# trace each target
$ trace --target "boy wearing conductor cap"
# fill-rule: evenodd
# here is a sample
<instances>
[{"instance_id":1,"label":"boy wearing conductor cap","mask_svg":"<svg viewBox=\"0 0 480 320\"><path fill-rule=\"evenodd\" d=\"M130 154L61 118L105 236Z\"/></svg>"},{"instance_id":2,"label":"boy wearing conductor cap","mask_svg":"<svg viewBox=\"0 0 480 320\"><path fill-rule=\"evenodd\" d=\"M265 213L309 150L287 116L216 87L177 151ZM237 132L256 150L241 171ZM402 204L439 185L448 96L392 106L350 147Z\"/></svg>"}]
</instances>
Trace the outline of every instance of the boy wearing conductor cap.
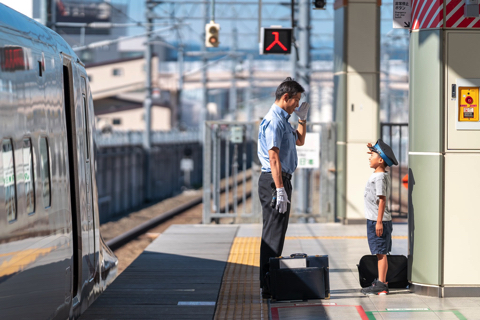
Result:
<instances>
[{"instance_id":1,"label":"boy wearing conductor cap","mask_svg":"<svg viewBox=\"0 0 480 320\"><path fill-rule=\"evenodd\" d=\"M392 149L380 139L379 139L373 147L371 143L367 144L370 156L370 167L374 169L374 173L370 177L365 188L364 197L365 211L365 215L367 219L367 229L368 241L371 253L377 256L378 260L378 273L379 277L374 281L370 287L361 289L363 294L370 295L377 295L388 294L389 290L386 278L388 268L387 255L391 250L392 242L391 238L392 230L392 219L391 214L386 206L386 202L389 197L391 185L390 176L385 168L398 164Z\"/></svg>"}]
</instances>

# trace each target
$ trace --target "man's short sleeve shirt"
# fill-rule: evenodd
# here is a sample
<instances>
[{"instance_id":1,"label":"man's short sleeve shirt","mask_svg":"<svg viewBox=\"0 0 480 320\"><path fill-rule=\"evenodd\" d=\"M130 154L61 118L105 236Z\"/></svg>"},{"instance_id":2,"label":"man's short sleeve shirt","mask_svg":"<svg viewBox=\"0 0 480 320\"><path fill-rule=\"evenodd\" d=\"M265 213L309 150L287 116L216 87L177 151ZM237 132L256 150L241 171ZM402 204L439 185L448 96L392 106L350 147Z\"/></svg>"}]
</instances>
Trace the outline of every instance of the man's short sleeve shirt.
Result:
<instances>
[{"instance_id":1,"label":"man's short sleeve shirt","mask_svg":"<svg viewBox=\"0 0 480 320\"><path fill-rule=\"evenodd\" d=\"M275 104L273 104L271 108L262 121L259 128L258 143L258 156L262 165L262 172L271 172L268 151L275 147L279 148L279 156L283 172L291 174L294 172L297 166L297 157L296 146L297 134L296 129L293 128L288 121L290 115L284 110Z\"/></svg>"},{"instance_id":2,"label":"man's short sleeve shirt","mask_svg":"<svg viewBox=\"0 0 480 320\"><path fill-rule=\"evenodd\" d=\"M385 196L387 200L387 204L390 196L390 190L391 182L390 175L386 172L381 172L377 173L373 173L370 177L365 188L364 197L364 203L365 217L369 220L377 220L378 216L379 200L379 196ZM391 214L388 209L386 204L383 217L383 221L391 221L392 219Z\"/></svg>"}]
</instances>

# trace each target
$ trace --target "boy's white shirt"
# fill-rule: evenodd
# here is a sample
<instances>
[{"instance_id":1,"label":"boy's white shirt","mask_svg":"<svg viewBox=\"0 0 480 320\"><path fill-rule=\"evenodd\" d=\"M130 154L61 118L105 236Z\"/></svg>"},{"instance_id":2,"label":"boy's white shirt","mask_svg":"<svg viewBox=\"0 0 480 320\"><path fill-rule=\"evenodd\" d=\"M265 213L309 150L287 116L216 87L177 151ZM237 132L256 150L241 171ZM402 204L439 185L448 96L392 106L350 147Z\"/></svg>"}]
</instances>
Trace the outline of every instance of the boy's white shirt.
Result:
<instances>
[{"instance_id":1,"label":"boy's white shirt","mask_svg":"<svg viewBox=\"0 0 480 320\"><path fill-rule=\"evenodd\" d=\"M386 203L383 217L383 221L391 221L392 218L387 206L390 194L391 179L389 173L385 172L378 172L371 175L366 185L364 195L364 206L365 216L368 220L372 220L376 221L378 217L379 196L386 196Z\"/></svg>"}]
</instances>

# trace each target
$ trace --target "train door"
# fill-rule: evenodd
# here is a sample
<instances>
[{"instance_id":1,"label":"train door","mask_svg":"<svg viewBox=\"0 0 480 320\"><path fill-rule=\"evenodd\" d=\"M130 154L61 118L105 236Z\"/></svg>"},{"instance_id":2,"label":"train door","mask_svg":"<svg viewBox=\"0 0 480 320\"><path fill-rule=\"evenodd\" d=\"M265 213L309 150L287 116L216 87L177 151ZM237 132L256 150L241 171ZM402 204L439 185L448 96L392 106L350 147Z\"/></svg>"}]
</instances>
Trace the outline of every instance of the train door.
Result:
<instances>
[{"instance_id":1,"label":"train door","mask_svg":"<svg viewBox=\"0 0 480 320\"><path fill-rule=\"evenodd\" d=\"M73 260L73 296L75 297L81 290L83 282L92 280L95 275L95 239L91 191L90 149L88 123L86 119L87 111L86 89L85 78L80 75L75 65L68 57L64 56L63 76L64 84L64 92L68 148L70 187L70 194L72 214Z\"/></svg>"},{"instance_id":2,"label":"train door","mask_svg":"<svg viewBox=\"0 0 480 320\"><path fill-rule=\"evenodd\" d=\"M79 139L83 140L83 160L82 164L85 169L84 175L85 175L85 206L88 239L89 257L88 261L89 265L93 266L93 273L95 269L95 233L93 208L92 183L92 171L91 136L90 138L91 133L89 121L87 91L85 74L80 76L81 88L81 106L79 112L83 121L82 132L82 137Z\"/></svg>"}]
</instances>

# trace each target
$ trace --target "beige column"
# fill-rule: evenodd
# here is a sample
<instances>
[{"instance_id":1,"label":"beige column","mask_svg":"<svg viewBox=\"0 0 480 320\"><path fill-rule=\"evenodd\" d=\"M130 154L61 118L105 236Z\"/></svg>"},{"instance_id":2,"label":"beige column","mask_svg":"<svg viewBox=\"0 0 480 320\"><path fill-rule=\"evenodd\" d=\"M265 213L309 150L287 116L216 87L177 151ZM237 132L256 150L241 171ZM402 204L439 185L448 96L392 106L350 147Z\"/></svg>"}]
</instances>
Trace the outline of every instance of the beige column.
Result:
<instances>
[{"instance_id":1,"label":"beige column","mask_svg":"<svg viewBox=\"0 0 480 320\"><path fill-rule=\"evenodd\" d=\"M335 119L338 125L337 160L337 218L346 223L364 222L363 201L364 187L372 171L369 167L366 145L369 141L373 143L379 138L379 91L380 3L376 0L341 0L335 2L335 30L334 93Z\"/></svg>"}]
</instances>

